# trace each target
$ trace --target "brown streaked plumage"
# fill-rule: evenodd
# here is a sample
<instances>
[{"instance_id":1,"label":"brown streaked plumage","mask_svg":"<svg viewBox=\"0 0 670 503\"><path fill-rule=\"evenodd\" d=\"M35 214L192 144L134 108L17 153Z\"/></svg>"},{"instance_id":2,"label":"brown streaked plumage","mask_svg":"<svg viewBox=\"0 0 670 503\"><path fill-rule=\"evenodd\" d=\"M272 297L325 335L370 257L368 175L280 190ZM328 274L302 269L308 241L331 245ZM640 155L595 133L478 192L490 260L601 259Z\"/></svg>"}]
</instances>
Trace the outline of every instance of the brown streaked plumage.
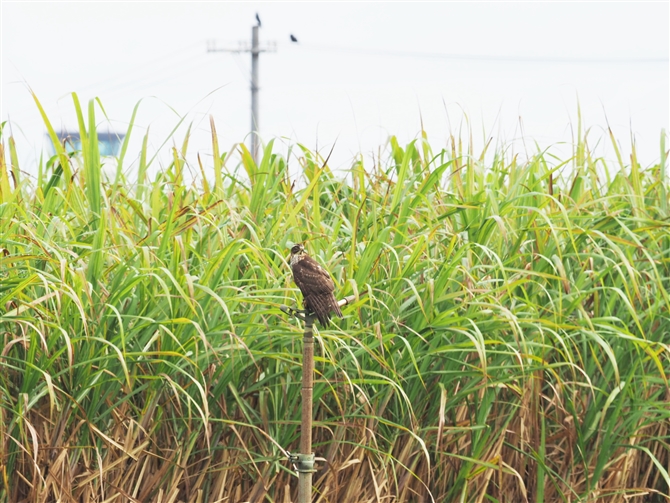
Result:
<instances>
[{"instance_id":1,"label":"brown streaked plumage","mask_svg":"<svg viewBox=\"0 0 670 503\"><path fill-rule=\"evenodd\" d=\"M298 244L292 247L290 261L294 281L299 288L303 295L305 308L314 313L323 327L328 325L330 318L330 313L334 312L339 318L343 317L341 310L333 293L335 286L330 274L313 259L306 254L302 244Z\"/></svg>"}]
</instances>

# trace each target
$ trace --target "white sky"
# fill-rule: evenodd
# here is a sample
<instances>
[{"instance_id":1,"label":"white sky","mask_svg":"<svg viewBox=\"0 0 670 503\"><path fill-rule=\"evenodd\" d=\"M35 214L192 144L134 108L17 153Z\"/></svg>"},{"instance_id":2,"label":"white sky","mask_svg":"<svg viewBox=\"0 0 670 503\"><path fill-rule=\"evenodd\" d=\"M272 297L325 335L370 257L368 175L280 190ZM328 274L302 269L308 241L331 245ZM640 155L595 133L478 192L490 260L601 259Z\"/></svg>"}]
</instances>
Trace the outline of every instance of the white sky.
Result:
<instances>
[{"instance_id":1,"label":"white sky","mask_svg":"<svg viewBox=\"0 0 670 503\"><path fill-rule=\"evenodd\" d=\"M2 2L1 119L10 121L23 169L32 172L44 142L45 129L26 86L33 89L56 127L77 125L69 92L76 91L82 104L99 96L114 130L125 131L135 103L142 100L127 159L135 160L146 128L150 126L150 145L157 150L184 114L188 118L173 138L181 146L187 125L193 122L189 161L199 152L206 166L211 166L209 115L213 114L223 151L245 139L250 127L249 54L206 53L206 39L215 39L220 47L237 47L239 41L249 42L256 11L262 19L261 43L276 41L277 52L260 55L260 129L264 141L282 136L280 152L286 153L286 145L301 143L326 155L336 140L332 166L346 168L359 151L368 159L394 133L403 144L419 135L421 119L435 152L445 145L450 132L467 138L469 122L477 151L489 137L523 152L522 132L530 151L534 142L565 155L577 124L577 97L586 127L591 127L590 144L609 160L615 158L605 133L608 121L627 159L633 135L643 166L658 162L661 129L669 126L669 2L519 3L385 3L61 2ZM300 39L298 45L289 42L289 33Z\"/></svg>"}]
</instances>

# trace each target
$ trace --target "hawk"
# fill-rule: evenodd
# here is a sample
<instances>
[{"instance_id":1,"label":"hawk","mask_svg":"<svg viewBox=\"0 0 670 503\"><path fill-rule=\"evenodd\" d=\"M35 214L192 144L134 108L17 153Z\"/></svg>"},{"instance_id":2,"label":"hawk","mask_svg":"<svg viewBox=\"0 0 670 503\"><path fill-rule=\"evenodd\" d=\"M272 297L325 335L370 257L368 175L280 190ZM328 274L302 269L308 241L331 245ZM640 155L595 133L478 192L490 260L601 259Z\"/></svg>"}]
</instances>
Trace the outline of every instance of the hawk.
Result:
<instances>
[{"instance_id":1,"label":"hawk","mask_svg":"<svg viewBox=\"0 0 670 503\"><path fill-rule=\"evenodd\" d=\"M331 311L341 318L343 315L334 294L334 283L328 272L324 269L313 259L306 254L302 244L297 244L291 248L290 263L294 281L299 288L303 295L305 309L314 313L323 327L328 326Z\"/></svg>"}]
</instances>

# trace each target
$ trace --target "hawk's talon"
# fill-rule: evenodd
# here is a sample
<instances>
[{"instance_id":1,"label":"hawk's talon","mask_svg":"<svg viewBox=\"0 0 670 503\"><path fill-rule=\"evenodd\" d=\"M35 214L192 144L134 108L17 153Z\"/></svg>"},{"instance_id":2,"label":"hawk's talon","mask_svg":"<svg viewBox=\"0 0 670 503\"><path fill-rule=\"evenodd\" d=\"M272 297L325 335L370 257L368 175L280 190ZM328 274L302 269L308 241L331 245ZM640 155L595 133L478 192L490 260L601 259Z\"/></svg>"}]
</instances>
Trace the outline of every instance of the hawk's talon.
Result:
<instances>
[{"instance_id":1,"label":"hawk's talon","mask_svg":"<svg viewBox=\"0 0 670 503\"><path fill-rule=\"evenodd\" d=\"M306 317L309 316L308 312L305 310L298 310L282 304L279 309L290 316L293 316L306 322ZM310 316L314 316L313 314Z\"/></svg>"},{"instance_id":2,"label":"hawk's talon","mask_svg":"<svg viewBox=\"0 0 670 503\"><path fill-rule=\"evenodd\" d=\"M316 315L306 310L301 310L295 309L283 304L279 306L281 311L290 316L293 316L305 321L307 316L317 317ZM345 297L338 301L338 306L341 307L353 303L356 299L356 295L352 295Z\"/></svg>"}]
</instances>

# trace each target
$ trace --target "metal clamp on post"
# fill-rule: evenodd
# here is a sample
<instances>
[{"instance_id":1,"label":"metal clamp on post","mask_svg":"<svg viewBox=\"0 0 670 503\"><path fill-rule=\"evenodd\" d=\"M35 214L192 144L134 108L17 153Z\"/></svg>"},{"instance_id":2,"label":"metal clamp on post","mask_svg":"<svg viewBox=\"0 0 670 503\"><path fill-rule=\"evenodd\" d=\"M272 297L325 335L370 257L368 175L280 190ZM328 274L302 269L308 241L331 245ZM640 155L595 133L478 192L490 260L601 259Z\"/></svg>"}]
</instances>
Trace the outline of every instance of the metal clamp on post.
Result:
<instances>
[{"instance_id":1,"label":"metal clamp on post","mask_svg":"<svg viewBox=\"0 0 670 503\"><path fill-rule=\"evenodd\" d=\"M312 454L289 454L288 457L289 461L294 465L295 470L299 473L314 473L317 471L314 467L315 463L315 456L312 452Z\"/></svg>"}]
</instances>

